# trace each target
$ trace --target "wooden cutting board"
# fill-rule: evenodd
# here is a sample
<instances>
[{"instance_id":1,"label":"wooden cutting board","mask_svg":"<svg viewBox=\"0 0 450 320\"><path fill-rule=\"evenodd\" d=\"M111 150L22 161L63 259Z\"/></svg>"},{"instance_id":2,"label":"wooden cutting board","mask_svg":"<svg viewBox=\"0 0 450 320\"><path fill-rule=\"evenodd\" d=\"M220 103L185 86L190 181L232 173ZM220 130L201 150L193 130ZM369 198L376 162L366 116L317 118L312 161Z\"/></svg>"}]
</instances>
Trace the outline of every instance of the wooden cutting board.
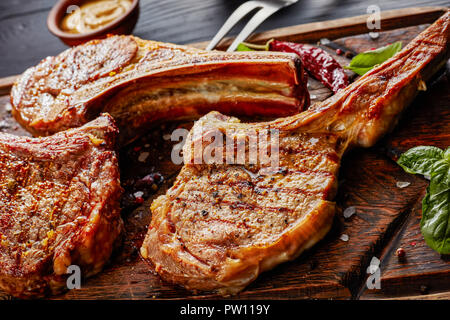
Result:
<instances>
[{"instance_id":1,"label":"wooden cutting board","mask_svg":"<svg viewBox=\"0 0 450 320\"><path fill-rule=\"evenodd\" d=\"M245 290L232 299L300 299L311 298L334 299L384 299L388 298L417 299L450 299L450 256L441 256L426 246L420 232L421 200L428 182L420 177L407 174L393 161L399 154L416 145L433 145L444 148L450 145L450 63L429 86L428 90L417 97L394 131L372 148L354 150L344 157L339 179L339 190L336 200L339 207L331 232L320 243L294 261L283 264L263 274ZM152 268L139 257L138 250L151 219L150 204L155 197L164 193L174 180L180 168L170 162L171 143L167 136L178 126L189 128L193 123L176 123L159 127L129 146L120 151L122 183L126 191L122 202L126 231L122 248L115 253L110 263L101 274L84 281L81 289L70 291L53 299L216 299L222 297L209 293L193 293L161 281ZM446 10L446 8L427 7L406 9L383 12L380 37L374 41L365 33L367 15L278 29L255 35L249 41L264 42L272 38L302 42L315 42L325 37L356 52L360 52L400 40L405 45ZM27 134L11 117L8 94L14 77L0 79L0 130L20 135ZM381 288L369 290L366 285L367 269L374 256L381 261ZM310 79L309 88L313 101L322 101L332 94L317 81ZM155 185L144 188L136 185L137 180L151 173L158 173L163 177ZM346 220L341 211L351 206L356 207L356 214ZM143 190L145 203L137 205L132 194ZM399 260L394 253L401 246L406 252L406 259ZM410 182L406 188L397 188L397 182ZM342 64L348 64L347 58L335 55ZM0 291L0 299L10 299L7 295ZM192 45L201 48L204 43ZM225 39L222 48L230 41Z\"/></svg>"}]
</instances>

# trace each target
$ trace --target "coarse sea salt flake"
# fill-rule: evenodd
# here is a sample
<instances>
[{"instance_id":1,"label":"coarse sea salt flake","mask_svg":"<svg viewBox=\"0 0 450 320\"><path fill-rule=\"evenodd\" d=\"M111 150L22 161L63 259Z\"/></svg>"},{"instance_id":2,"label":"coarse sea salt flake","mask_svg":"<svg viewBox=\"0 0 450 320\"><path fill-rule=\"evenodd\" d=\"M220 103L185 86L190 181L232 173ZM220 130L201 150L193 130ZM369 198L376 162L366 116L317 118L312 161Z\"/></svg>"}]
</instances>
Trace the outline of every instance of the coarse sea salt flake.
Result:
<instances>
[{"instance_id":1,"label":"coarse sea salt flake","mask_svg":"<svg viewBox=\"0 0 450 320\"><path fill-rule=\"evenodd\" d=\"M163 137L164 140L170 140L171 138L171 134L164 134Z\"/></svg>"},{"instance_id":2,"label":"coarse sea salt flake","mask_svg":"<svg viewBox=\"0 0 450 320\"><path fill-rule=\"evenodd\" d=\"M347 208L343 211L343 215L345 219L349 218L356 213L356 208L353 206L351 206Z\"/></svg>"},{"instance_id":3,"label":"coarse sea salt flake","mask_svg":"<svg viewBox=\"0 0 450 320\"><path fill-rule=\"evenodd\" d=\"M145 194L141 191L138 191L133 194L135 198L140 198Z\"/></svg>"},{"instance_id":4,"label":"coarse sea salt flake","mask_svg":"<svg viewBox=\"0 0 450 320\"><path fill-rule=\"evenodd\" d=\"M347 242L349 240L349 236L347 234L343 234L340 236L340 240L341 240L345 242Z\"/></svg>"},{"instance_id":5,"label":"coarse sea salt flake","mask_svg":"<svg viewBox=\"0 0 450 320\"><path fill-rule=\"evenodd\" d=\"M397 187L399 188L403 188L407 187L412 183L403 181L398 181L396 184Z\"/></svg>"},{"instance_id":6,"label":"coarse sea salt flake","mask_svg":"<svg viewBox=\"0 0 450 320\"><path fill-rule=\"evenodd\" d=\"M319 139L312 137L314 138L310 138L309 141L311 144L311 145L315 145L319 140Z\"/></svg>"}]
</instances>

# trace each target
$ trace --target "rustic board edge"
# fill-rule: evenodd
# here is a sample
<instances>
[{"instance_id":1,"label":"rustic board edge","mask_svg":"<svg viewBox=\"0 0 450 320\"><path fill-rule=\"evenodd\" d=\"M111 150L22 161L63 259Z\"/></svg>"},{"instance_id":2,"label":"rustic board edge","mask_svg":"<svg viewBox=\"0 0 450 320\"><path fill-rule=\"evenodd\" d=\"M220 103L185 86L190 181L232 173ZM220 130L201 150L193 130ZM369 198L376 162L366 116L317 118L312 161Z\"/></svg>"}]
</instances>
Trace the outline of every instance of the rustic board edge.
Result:
<instances>
[{"instance_id":1,"label":"rustic board edge","mask_svg":"<svg viewBox=\"0 0 450 320\"><path fill-rule=\"evenodd\" d=\"M279 40L313 42L325 37L330 39L334 39L368 32L367 25L368 14L356 16L304 24L275 29L255 34L250 37L247 41L258 43L262 43L274 38ZM414 7L401 9L381 11L381 31L385 31L395 29L433 22L450 8L436 6L438 7ZM225 38L216 49L223 49L232 43L233 38ZM198 48L205 48L208 42L199 42L188 45Z\"/></svg>"}]
</instances>

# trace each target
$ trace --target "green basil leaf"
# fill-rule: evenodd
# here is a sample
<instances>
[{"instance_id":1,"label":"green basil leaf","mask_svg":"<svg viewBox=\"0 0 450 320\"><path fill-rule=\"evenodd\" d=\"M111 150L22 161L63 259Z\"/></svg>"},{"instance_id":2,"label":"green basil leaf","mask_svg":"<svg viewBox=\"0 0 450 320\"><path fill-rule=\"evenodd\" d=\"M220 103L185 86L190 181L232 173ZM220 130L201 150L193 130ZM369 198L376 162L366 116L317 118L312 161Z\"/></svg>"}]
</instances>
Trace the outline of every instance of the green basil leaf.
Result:
<instances>
[{"instance_id":1,"label":"green basil leaf","mask_svg":"<svg viewBox=\"0 0 450 320\"><path fill-rule=\"evenodd\" d=\"M446 159L442 159L435 162L432 167L432 172L430 184L430 190L431 196L437 195L450 189L450 179L449 175L450 171L450 163Z\"/></svg>"},{"instance_id":2,"label":"green basil leaf","mask_svg":"<svg viewBox=\"0 0 450 320\"><path fill-rule=\"evenodd\" d=\"M421 231L427 244L434 250L441 254L450 254L450 167L450 163L444 159L436 162L433 166L433 170L431 178L430 185L427 189L427 193L422 203L422 210Z\"/></svg>"},{"instance_id":3,"label":"green basil leaf","mask_svg":"<svg viewBox=\"0 0 450 320\"><path fill-rule=\"evenodd\" d=\"M449 163L450 161L450 147L447 147L447 148L444 153L444 157L443 155L444 159L446 159Z\"/></svg>"},{"instance_id":4,"label":"green basil leaf","mask_svg":"<svg viewBox=\"0 0 450 320\"><path fill-rule=\"evenodd\" d=\"M348 65L350 66L344 66L345 69L348 69L356 73L357 74L362 76L363 75L372 69L375 66L367 67L362 67L352 66Z\"/></svg>"},{"instance_id":5,"label":"green basil leaf","mask_svg":"<svg viewBox=\"0 0 450 320\"><path fill-rule=\"evenodd\" d=\"M422 202L422 208L421 231L427 244L434 250L442 254L450 254L450 146L444 151L438 148L434 147L419 146L411 149L401 155L398 162L407 172L428 175L430 176L430 183L427 188L427 192Z\"/></svg>"},{"instance_id":6,"label":"green basil leaf","mask_svg":"<svg viewBox=\"0 0 450 320\"><path fill-rule=\"evenodd\" d=\"M439 148L431 146L418 146L410 149L401 155L397 162L406 172L414 174L419 174L431 176L432 168L433 164L437 161L443 159L444 155L444 151Z\"/></svg>"},{"instance_id":7,"label":"green basil leaf","mask_svg":"<svg viewBox=\"0 0 450 320\"><path fill-rule=\"evenodd\" d=\"M351 61L349 65L344 68L349 69L360 75L363 75L377 65L382 63L390 58L400 51L402 46L402 42L395 42L393 44L373 50L358 54Z\"/></svg>"},{"instance_id":8,"label":"green basil leaf","mask_svg":"<svg viewBox=\"0 0 450 320\"><path fill-rule=\"evenodd\" d=\"M269 40L269 41L262 45L260 44L255 44L244 42L240 43L236 49L236 51L269 51L269 47L272 40Z\"/></svg>"},{"instance_id":9,"label":"green basil leaf","mask_svg":"<svg viewBox=\"0 0 450 320\"><path fill-rule=\"evenodd\" d=\"M236 49L236 51L255 51L255 50L250 48L246 45L244 43L240 43Z\"/></svg>"}]
</instances>

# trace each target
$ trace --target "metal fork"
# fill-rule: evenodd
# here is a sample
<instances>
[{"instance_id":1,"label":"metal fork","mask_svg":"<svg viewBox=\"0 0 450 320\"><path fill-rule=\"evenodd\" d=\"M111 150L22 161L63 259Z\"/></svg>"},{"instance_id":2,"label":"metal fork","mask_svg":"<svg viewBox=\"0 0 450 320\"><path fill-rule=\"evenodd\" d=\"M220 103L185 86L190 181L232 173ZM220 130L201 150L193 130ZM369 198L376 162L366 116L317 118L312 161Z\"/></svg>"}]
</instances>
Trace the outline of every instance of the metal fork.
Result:
<instances>
[{"instance_id":1,"label":"metal fork","mask_svg":"<svg viewBox=\"0 0 450 320\"><path fill-rule=\"evenodd\" d=\"M237 8L230 16L225 23L211 41L205 50L212 50L234 26L250 12L256 9L259 9L239 34L227 50L229 52L235 51L239 44L245 40L260 24L270 16L282 8L298 2L298 0L255 0L251 1L247 1Z\"/></svg>"}]
</instances>

